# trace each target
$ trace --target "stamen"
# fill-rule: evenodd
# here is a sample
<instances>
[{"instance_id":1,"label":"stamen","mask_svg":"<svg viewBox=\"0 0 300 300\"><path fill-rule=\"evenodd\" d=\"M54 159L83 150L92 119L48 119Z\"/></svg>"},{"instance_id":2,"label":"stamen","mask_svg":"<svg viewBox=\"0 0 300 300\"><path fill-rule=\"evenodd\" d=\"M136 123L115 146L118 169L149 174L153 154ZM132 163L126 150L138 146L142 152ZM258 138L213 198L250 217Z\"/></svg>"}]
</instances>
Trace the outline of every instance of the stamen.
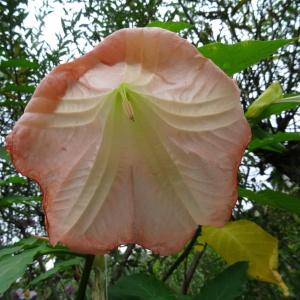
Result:
<instances>
[{"instance_id":1,"label":"stamen","mask_svg":"<svg viewBox=\"0 0 300 300\"><path fill-rule=\"evenodd\" d=\"M122 101L122 106L124 111L127 116L131 121L135 121L134 116L133 109L131 104L127 97L126 92L127 91L123 88L121 88L120 95L121 93Z\"/></svg>"}]
</instances>

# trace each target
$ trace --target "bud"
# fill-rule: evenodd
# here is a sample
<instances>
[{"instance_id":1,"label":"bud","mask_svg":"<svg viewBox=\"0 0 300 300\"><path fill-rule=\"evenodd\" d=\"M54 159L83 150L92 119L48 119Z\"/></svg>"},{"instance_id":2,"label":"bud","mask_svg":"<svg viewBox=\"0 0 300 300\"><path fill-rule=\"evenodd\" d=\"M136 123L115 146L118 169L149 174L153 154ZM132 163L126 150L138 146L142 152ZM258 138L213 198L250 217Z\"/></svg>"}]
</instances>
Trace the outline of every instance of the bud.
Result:
<instances>
[{"instance_id":1,"label":"bud","mask_svg":"<svg viewBox=\"0 0 300 300\"><path fill-rule=\"evenodd\" d=\"M250 105L245 115L248 119L252 119L257 117L271 104L282 97L283 93L281 86L279 82L274 82Z\"/></svg>"}]
</instances>

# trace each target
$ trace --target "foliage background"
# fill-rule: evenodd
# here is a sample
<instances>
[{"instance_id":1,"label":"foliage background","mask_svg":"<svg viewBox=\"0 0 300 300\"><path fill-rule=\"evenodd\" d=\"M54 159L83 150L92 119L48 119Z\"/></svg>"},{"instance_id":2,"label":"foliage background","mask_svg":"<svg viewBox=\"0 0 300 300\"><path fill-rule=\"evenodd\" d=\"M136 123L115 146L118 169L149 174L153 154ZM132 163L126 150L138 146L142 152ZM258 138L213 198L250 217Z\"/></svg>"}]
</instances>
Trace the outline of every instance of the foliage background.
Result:
<instances>
[{"instance_id":1,"label":"foliage background","mask_svg":"<svg viewBox=\"0 0 300 300\"><path fill-rule=\"evenodd\" d=\"M181 31L181 36L187 38L197 47L213 42L234 43L248 39L263 40L286 39L300 36L300 2L296 0L277 1L265 0L250 1L204 0L177 0L173 1L155 0L144 0L62 1L26 1L0 0L0 118L1 124L0 141L3 146L5 137L22 113L36 85L55 65L77 57L93 47L107 35L118 29L126 27L142 27L155 20L166 21L182 21L191 24L190 28ZM40 203L40 191L35 184L15 172L3 147L0 150L0 246L4 246L33 235L45 235L43 212ZM294 213L251 202L245 198L240 198L234 213L234 219L251 219L279 240L279 269L291 292L291 300L300 297L300 216ZM257 191L267 188L292 195L299 200L300 192L300 143L295 140L283 143L284 151L258 149L246 152L242 164L239 177L241 186ZM282 49L275 55L234 75L242 91L241 100L245 110L272 82L279 81L286 95L298 94L300 89L299 82L300 76L299 41L295 40L292 44ZM160 278L175 261L176 257L158 257L134 245L111 252L108 262L109 279L115 281L121 276L143 271ZM50 277L31 287L37 291L40 299L72 299L82 267L82 261L78 261L73 266L62 267ZM197 294L205 282L213 277L225 267L225 262L208 247L203 255L191 281L188 294ZM270 134L299 131L299 112L294 108L258 122L253 129L255 134L263 131ZM258 281L249 281L240 299L282 299L282 295L276 286ZM24 276L4 295L5 299L9 299L16 288L25 288L27 284L47 269L47 261L53 261L53 256L44 255L27 268ZM47 16L54 14L57 7L62 7L61 31L57 33L57 44L51 44L43 33ZM178 291L182 290L185 280L185 276L196 254L192 250L168 281L169 286ZM28 27L27 15L35 6L40 8L35 10L36 22ZM67 260L67 256L56 256L54 265Z\"/></svg>"}]
</instances>

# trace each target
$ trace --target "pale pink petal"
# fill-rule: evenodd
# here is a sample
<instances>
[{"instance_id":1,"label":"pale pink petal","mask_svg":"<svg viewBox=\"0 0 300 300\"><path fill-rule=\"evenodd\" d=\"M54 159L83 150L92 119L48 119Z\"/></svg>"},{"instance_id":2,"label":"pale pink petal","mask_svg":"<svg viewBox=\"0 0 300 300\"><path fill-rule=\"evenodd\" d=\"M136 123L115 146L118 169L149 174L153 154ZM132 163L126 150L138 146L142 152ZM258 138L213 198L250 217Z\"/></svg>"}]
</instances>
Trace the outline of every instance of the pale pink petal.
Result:
<instances>
[{"instance_id":1,"label":"pale pink petal","mask_svg":"<svg viewBox=\"0 0 300 300\"><path fill-rule=\"evenodd\" d=\"M43 206L46 214L48 231L51 243L63 242L73 250L86 253L102 254L121 244L136 243L163 255L178 252L194 232L198 224L222 226L229 218L237 197L237 170L245 148L250 138L250 130L239 103L239 91L235 83L209 60L201 56L196 49L185 40L170 32L155 28L120 30L106 38L92 51L71 63L59 66L41 82L22 116L7 139L7 145L16 168L23 174L37 181L43 192ZM122 90L128 99L122 103Z\"/></svg>"}]
</instances>

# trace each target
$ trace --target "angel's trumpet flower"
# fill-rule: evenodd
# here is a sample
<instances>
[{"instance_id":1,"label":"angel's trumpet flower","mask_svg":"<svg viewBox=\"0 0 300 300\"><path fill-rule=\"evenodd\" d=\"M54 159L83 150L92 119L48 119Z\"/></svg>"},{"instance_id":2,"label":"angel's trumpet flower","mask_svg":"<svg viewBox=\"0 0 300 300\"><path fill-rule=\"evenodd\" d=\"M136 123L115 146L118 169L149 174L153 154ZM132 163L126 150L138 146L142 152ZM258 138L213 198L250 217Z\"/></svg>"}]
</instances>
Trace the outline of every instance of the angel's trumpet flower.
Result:
<instances>
[{"instance_id":1,"label":"angel's trumpet flower","mask_svg":"<svg viewBox=\"0 0 300 300\"><path fill-rule=\"evenodd\" d=\"M240 105L238 88L233 80L228 77L208 59L204 58L192 45L175 34L158 28L122 29L104 39L94 50L70 63L57 66L38 86L24 113L6 140L14 164L21 173L38 182L42 190L47 227L51 244L62 242L75 251L94 254L102 254L121 244L136 243L163 255L174 253L180 250L199 224L221 226L228 220L237 198L237 172L241 158L250 136L250 130Z\"/></svg>"}]
</instances>

